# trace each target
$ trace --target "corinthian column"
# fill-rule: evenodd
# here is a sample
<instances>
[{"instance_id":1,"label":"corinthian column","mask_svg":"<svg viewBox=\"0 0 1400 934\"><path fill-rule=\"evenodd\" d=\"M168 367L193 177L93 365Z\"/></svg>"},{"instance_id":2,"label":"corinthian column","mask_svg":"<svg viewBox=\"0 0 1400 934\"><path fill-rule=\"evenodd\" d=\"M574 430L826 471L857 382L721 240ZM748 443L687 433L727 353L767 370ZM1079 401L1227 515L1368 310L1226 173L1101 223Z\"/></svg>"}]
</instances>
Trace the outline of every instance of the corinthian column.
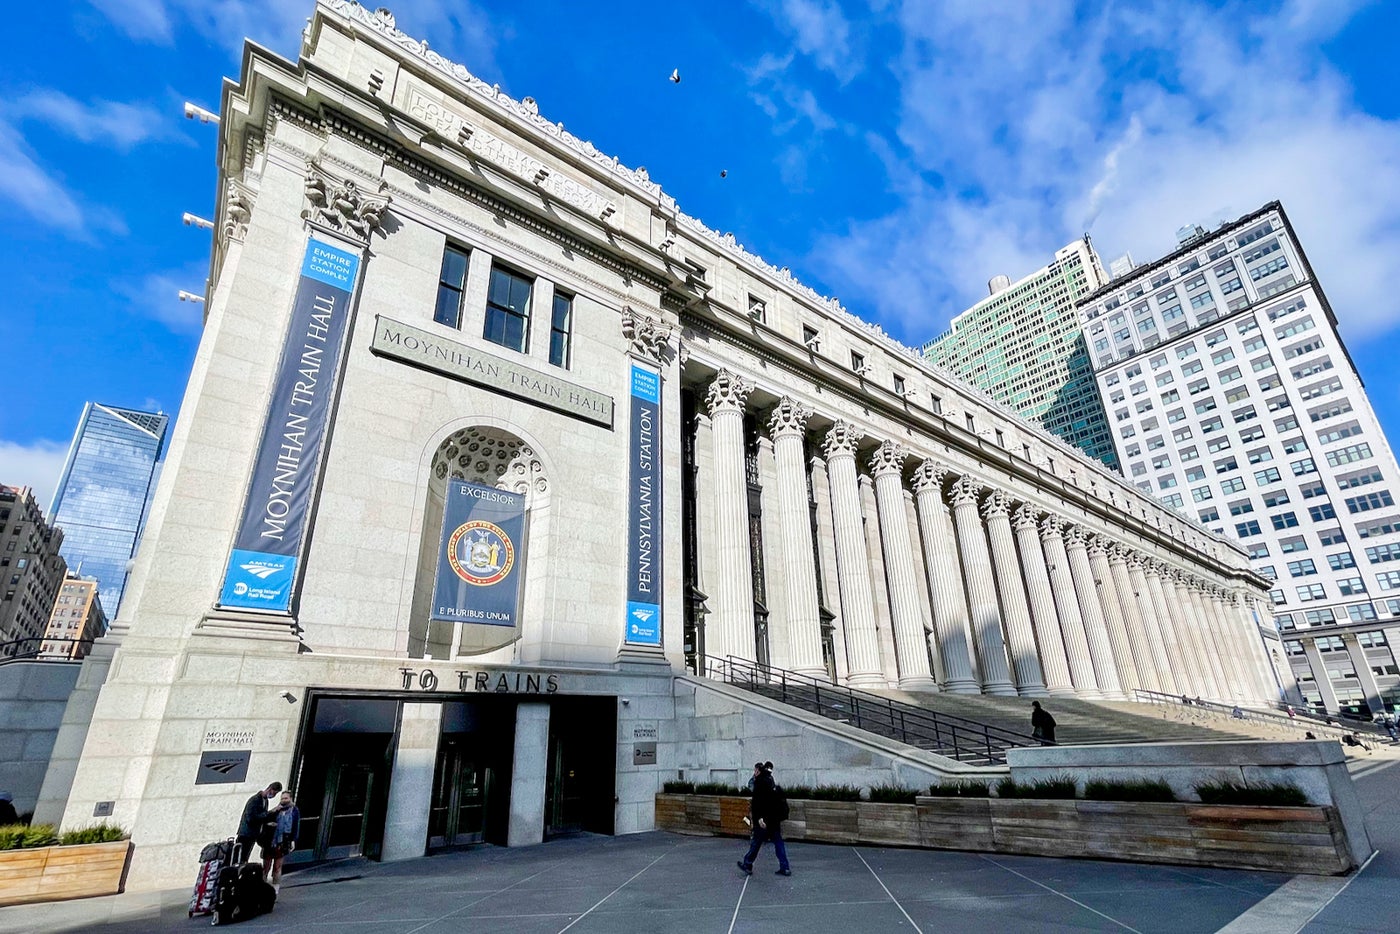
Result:
<instances>
[{"instance_id":1,"label":"corinthian column","mask_svg":"<svg viewBox=\"0 0 1400 934\"><path fill-rule=\"evenodd\" d=\"M979 684L975 675L967 633L969 628L957 554L952 546L951 522L941 487L946 473L944 467L925 460L913 473L912 478L926 564L930 578L930 592L936 640L946 679L942 689L947 693L979 694Z\"/></svg>"},{"instance_id":2,"label":"corinthian column","mask_svg":"<svg viewBox=\"0 0 1400 934\"><path fill-rule=\"evenodd\" d=\"M1006 627L1007 638L1018 690L1021 696L1046 696L1046 690L1039 661L1023 578L1009 517L1010 500L1003 491L993 489L984 502L983 511Z\"/></svg>"},{"instance_id":3,"label":"corinthian column","mask_svg":"<svg viewBox=\"0 0 1400 934\"><path fill-rule=\"evenodd\" d=\"M1125 546L1116 543L1109 551L1108 559L1122 618L1125 624L1139 685L1143 689L1160 692L1162 688L1153 658L1151 646L1139 608L1134 586L1129 576L1128 565L1129 553Z\"/></svg>"},{"instance_id":4,"label":"corinthian column","mask_svg":"<svg viewBox=\"0 0 1400 934\"><path fill-rule=\"evenodd\" d=\"M1195 682L1186 658L1186 651L1179 636L1162 583L1161 563L1151 559L1144 567L1144 575L1153 603L1177 692L1195 693Z\"/></svg>"},{"instance_id":5,"label":"corinthian column","mask_svg":"<svg viewBox=\"0 0 1400 934\"><path fill-rule=\"evenodd\" d=\"M1134 690L1142 686L1137 674L1126 624L1116 590L1116 583L1112 575L1107 555L1109 543L1099 536L1095 536L1088 544L1088 557L1107 628L1107 635L1119 678L1120 685L1129 700L1137 699Z\"/></svg>"},{"instance_id":6,"label":"corinthian column","mask_svg":"<svg viewBox=\"0 0 1400 934\"><path fill-rule=\"evenodd\" d=\"M1219 676L1218 691L1215 698L1222 701L1232 699L1236 693L1234 668L1230 663L1231 651L1226 637L1226 633L1222 631L1219 620L1211 613L1205 598L1205 583L1198 579L1193 579L1188 589L1189 602L1203 629L1207 651L1214 659Z\"/></svg>"},{"instance_id":7,"label":"corinthian column","mask_svg":"<svg viewBox=\"0 0 1400 934\"><path fill-rule=\"evenodd\" d=\"M1180 614L1183 631L1187 633L1196 661L1196 667L1201 680L1200 692L1209 699L1220 696L1218 669L1218 660L1213 657L1208 631L1197 617L1182 572L1176 572L1163 580L1168 594Z\"/></svg>"},{"instance_id":8,"label":"corinthian column","mask_svg":"<svg viewBox=\"0 0 1400 934\"><path fill-rule=\"evenodd\" d=\"M1180 693L1180 689L1176 683L1162 634L1163 625L1159 620L1154 598L1149 589L1144 570L1144 558L1135 554L1129 562L1129 574L1151 650L1153 663L1162 691L1166 693Z\"/></svg>"},{"instance_id":9,"label":"corinthian column","mask_svg":"<svg viewBox=\"0 0 1400 934\"><path fill-rule=\"evenodd\" d=\"M1103 698L1120 701L1124 696L1113 656L1102 605L1087 552L1086 535L1081 527L1072 525L1064 536L1072 577L1079 602L1097 685Z\"/></svg>"},{"instance_id":10,"label":"corinthian column","mask_svg":"<svg viewBox=\"0 0 1400 934\"><path fill-rule=\"evenodd\" d=\"M1002 631L1002 620L992 573L987 541L978 513L977 500L981 486L967 476L963 476L952 486L953 509L959 549L962 554L974 631L976 635L985 694L1013 695L1017 692L1011 683Z\"/></svg>"},{"instance_id":11,"label":"corinthian column","mask_svg":"<svg viewBox=\"0 0 1400 934\"><path fill-rule=\"evenodd\" d=\"M1234 697L1238 700L1248 699L1247 679L1242 657L1242 647L1240 629L1229 617L1224 604L1223 592L1217 588L1211 587L1206 602L1207 609L1215 619L1225 636L1224 640L1227 650L1227 661L1232 670Z\"/></svg>"},{"instance_id":12,"label":"corinthian column","mask_svg":"<svg viewBox=\"0 0 1400 934\"><path fill-rule=\"evenodd\" d=\"M1084 623L1076 593L1063 537L1063 520L1051 513L1041 522L1041 537L1054 600L1059 619L1072 681L1077 695L1095 700L1102 696L1097 682Z\"/></svg>"},{"instance_id":13,"label":"corinthian column","mask_svg":"<svg viewBox=\"0 0 1400 934\"><path fill-rule=\"evenodd\" d=\"M840 420L827 433L824 443L831 494L838 572L838 585L842 604L845 639L849 662L849 683L853 686L885 686L881 665L863 525L861 501L855 462L856 447L863 436L852 424Z\"/></svg>"},{"instance_id":14,"label":"corinthian column","mask_svg":"<svg viewBox=\"0 0 1400 934\"><path fill-rule=\"evenodd\" d=\"M1051 696L1073 695L1074 691L1040 537L1038 531L1039 519L1036 511L1027 505L1021 505L1014 514L1013 523L1029 598L1033 625L1039 648L1039 660L1044 673L1047 690Z\"/></svg>"},{"instance_id":15,"label":"corinthian column","mask_svg":"<svg viewBox=\"0 0 1400 934\"><path fill-rule=\"evenodd\" d=\"M827 674L822 655L820 615L817 596L812 529L808 505L803 436L810 411L790 398L784 397L774 409L769 420L769 430L773 439L777 481L777 507L782 559L779 563L784 586L790 666L799 673L825 678Z\"/></svg>"},{"instance_id":16,"label":"corinthian column","mask_svg":"<svg viewBox=\"0 0 1400 934\"><path fill-rule=\"evenodd\" d=\"M744 458L743 416L745 402L753 387L748 381L727 370L722 370L711 383L707 393L707 401L710 412L715 474L715 546L718 573L714 582L714 611L706 622L706 656L718 660L731 655L755 660L754 601L748 518L748 497Z\"/></svg>"},{"instance_id":17,"label":"corinthian column","mask_svg":"<svg viewBox=\"0 0 1400 934\"><path fill-rule=\"evenodd\" d=\"M885 440L871 458L870 465L874 477L881 541L883 547L898 670L898 684L902 690L935 691L938 687L931 675L924 624L919 608L915 563L903 497L902 470L907 453L899 444Z\"/></svg>"}]
</instances>

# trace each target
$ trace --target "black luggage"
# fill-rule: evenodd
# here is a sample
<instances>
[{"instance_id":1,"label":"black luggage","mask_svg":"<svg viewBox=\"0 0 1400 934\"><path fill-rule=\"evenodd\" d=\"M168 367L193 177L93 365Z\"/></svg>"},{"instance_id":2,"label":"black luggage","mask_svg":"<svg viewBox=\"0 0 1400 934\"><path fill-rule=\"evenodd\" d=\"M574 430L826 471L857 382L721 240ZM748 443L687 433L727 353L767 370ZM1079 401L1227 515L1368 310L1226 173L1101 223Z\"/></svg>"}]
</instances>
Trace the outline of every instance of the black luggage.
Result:
<instances>
[{"instance_id":1,"label":"black luggage","mask_svg":"<svg viewBox=\"0 0 1400 934\"><path fill-rule=\"evenodd\" d=\"M208 915L214 911L217 882L221 870L230 864L235 843L234 837L207 845L202 851L200 857L200 865L195 885L189 904L189 918L198 915Z\"/></svg>"},{"instance_id":2,"label":"black luggage","mask_svg":"<svg viewBox=\"0 0 1400 934\"><path fill-rule=\"evenodd\" d=\"M263 870L260 864L251 863L240 866L231 865L224 868L219 877L215 904L213 924L218 925L234 923L271 911L276 901L276 891L263 877Z\"/></svg>"}]
</instances>

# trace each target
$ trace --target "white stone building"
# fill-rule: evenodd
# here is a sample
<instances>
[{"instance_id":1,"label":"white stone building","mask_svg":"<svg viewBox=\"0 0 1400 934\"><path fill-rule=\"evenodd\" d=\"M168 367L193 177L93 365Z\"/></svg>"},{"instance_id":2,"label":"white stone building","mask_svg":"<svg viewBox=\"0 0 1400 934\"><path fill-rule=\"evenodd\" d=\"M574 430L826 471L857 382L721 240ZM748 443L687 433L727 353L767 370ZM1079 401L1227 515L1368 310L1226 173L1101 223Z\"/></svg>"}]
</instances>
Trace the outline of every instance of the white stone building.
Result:
<instances>
[{"instance_id":1,"label":"white stone building","mask_svg":"<svg viewBox=\"0 0 1400 934\"><path fill-rule=\"evenodd\" d=\"M1143 493L1243 544L1260 574L1272 581L1273 620L1285 638L1273 648L1274 663L1287 680L1295 676L1309 704L1334 713L1342 706L1368 714L1400 696L1395 645L1400 641L1400 515L1392 495L1400 486L1396 461L1337 328L1337 319L1280 204L1275 202L1210 232L1188 227L1180 248L1157 261L1137 267L1081 301L1080 310L1124 473Z\"/></svg>"},{"instance_id":2,"label":"white stone building","mask_svg":"<svg viewBox=\"0 0 1400 934\"><path fill-rule=\"evenodd\" d=\"M389 15L336 0L318 5L296 64L249 44L240 81L226 83L221 108L220 193L205 330L124 605L78 688L95 705L90 728L70 711L42 797L71 826L103 813L134 830L133 887L185 883L200 845L230 834L244 799L274 778L290 784L302 808L305 858L364 853L391 860L459 842L535 843L571 828L623 834L652 828L654 795L667 777L735 780L755 757L781 761L790 782L917 780L960 765L859 737L840 723L818 732L695 677L731 655L864 687L1118 698L1139 687L1259 703L1279 695L1252 618L1266 591L1240 547L1189 522L794 280L681 211L657 184L396 30ZM462 495L482 498L502 514L457 524ZM520 594L485 607L486 589L515 580Z\"/></svg>"}]
</instances>

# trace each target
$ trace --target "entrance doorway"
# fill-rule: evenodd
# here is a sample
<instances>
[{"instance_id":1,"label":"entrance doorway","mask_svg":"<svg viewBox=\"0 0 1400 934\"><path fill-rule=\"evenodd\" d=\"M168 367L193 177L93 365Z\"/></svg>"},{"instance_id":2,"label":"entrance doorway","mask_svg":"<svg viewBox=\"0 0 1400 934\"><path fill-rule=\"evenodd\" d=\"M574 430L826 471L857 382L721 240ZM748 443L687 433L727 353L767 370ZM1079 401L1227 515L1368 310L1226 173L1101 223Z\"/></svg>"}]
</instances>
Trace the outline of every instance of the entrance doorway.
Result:
<instances>
[{"instance_id":1,"label":"entrance doorway","mask_svg":"<svg viewBox=\"0 0 1400 934\"><path fill-rule=\"evenodd\" d=\"M429 817L429 848L483 843L485 836L485 807L487 796L487 771L481 759L460 736L444 736L438 753Z\"/></svg>"},{"instance_id":2,"label":"entrance doorway","mask_svg":"<svg viewBox=\"0 0 1400 934\"><path fill-rule=\"evenodd\" d=\"M576 697L551 705L546 784L545 838L583 832L610 834L614 833L616 752L616 700L611 697Z\"/></svg>"}]
</instances>

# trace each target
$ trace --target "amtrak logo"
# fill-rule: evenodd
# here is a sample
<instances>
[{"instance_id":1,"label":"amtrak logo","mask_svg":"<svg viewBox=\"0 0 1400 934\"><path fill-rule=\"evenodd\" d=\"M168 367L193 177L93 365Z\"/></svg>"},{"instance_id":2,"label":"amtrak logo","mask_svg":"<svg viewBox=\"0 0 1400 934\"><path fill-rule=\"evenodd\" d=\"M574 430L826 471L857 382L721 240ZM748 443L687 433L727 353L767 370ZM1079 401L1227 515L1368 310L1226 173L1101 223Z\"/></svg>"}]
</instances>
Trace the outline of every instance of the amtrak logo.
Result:
<instances>
[{"instance_id":1,"label":"amtrak logo","mask_svg":"<svg viewBox=\"0 0 1400 934\"><path fill-rule=\"evenodd\" d=\"M632 611L632 616L640 623L645 624L649 622L655 614L655 610L639 608Z\"/></svg>"},{"instance_id":2,"label":"amtrak logo","mask_svg":"<svg viewBox=\"0 0 1400 934\"><path fill-rule=\"evenodd\" d=\"M240 759L217 761L203 764L205 768L218 773L227 775L244 762L246 760Z\"/></svg>"},{"instance_id":3,"label":"amtrak logo","mask_svg":"<svg viewBox=\"0 0 1400 934\"><path fill-rule=\"evenodd\" d=\"M266 580L273 575L278 573L285 568L281 565L270 565L260 562L251 562L238 566L244 571L262 580Z\"/></svg>"},{"instance_id":4,"label":"amtrak logo","mask_svg":"<svg viewBox=\"0 0 1400 934\"><path fill-rule=\"evenodd\" d=\"M476 520L465 523L454 530L448 541L448 560L453 570L462 581L478 586L488 586L502 581L513 568L515 553L514 544L504 530L490 522Z\"/></svg>"}]
</instances>

